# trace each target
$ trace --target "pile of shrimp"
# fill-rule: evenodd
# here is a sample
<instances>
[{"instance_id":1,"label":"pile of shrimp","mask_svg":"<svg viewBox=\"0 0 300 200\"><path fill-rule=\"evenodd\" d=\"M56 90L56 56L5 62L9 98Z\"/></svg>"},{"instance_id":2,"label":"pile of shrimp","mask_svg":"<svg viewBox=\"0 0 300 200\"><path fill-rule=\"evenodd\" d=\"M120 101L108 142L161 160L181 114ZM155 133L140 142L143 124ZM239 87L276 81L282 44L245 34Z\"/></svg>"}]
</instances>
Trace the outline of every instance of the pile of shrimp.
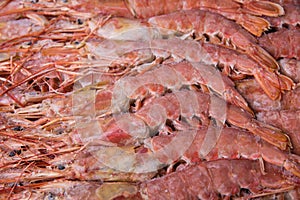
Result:
<instances>
[{"instance_id":1,"label":"pile of shrimp","mask_svg":"<svg viewBox=\"0 0 300 200\"><path fill-rule=\"evenodd\" d=\"M169 1L147 0L4 0L0 2L0 199L14 200L19 199L85 199L105 200L122 199L148 199L152 200L183 199L300 199L300 15L300 2L296 0L176 0Z\"/></svg>"}]
</instances>

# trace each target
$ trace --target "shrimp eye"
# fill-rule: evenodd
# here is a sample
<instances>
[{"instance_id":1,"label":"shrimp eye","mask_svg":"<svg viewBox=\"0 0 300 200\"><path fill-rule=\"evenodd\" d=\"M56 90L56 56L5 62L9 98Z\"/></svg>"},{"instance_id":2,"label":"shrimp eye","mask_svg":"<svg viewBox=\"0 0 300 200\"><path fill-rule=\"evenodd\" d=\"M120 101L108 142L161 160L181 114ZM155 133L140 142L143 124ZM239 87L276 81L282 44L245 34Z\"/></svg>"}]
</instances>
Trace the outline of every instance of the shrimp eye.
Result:
<instances>
[{"instance_id":1,"label":"shrimp eye","mask_svg":"<svg viewBox=\"0 0 300 200\"><path fill-rule=\"evenodd\" d=\"M24 129L24 128L20 126L17 126L11 129L14 131L23 131Z\"/></svg>"},{"instance_id":2,"label":"shrimp eye","mask_svg":"<svg viewBox=\"0 0 300 200\"><path fill-rule=\"evenodd\" d=\"M65 166L60 164L56 167L60 170L64 170L65 168Z\"/></svg>"},{"instance_id":3,"label":"shrimp eye","mask_svg":"<svg viewBox=\"0 0 300 200\"><path fill-rule=\"evenodd\" d=\"M21 154L21 150L14 150L14 152L18 155L20 155Z\"/></svg>"},{"instance_id":4,"label":"shrimp eye","mask_svg":"<svg viewBox=\"0 0 300 200\"><path fill-rule=\"evenodd\" d=\"M76 20L77 24L82 25L83 24L83 20L79 19Z\"/></svg>"},{"instance_id":5,"label":"shrimp eye","mask_svg":"<svg viewBox=\"0 0 300 200\"><path fill-rule=\"evenodd\" d=\"M55 194L51 193L49 193L48 196L48 200L55 200Z\"/></svg>"},{"instance_id":6,"label":"shrimp eye","mask_svg":"<svg viewBox=\"0 0 300 200\"><path fill-rule=\"evenodd\" d=\"M21 148L23 151L27 151L29 148L29 146L27 145L23 146L25 145L22 145Z\"/></svg>"},{"instance_id":7,"label":"shrimp eye","mask_svg":"<svg viewBox=\"0 0 300 200\"><path fill-rule=\"evenodd\" d=\"M9 153L9 157L14 157L16 155L15 151L12 151Z\"/></svg>"}]
</instances>

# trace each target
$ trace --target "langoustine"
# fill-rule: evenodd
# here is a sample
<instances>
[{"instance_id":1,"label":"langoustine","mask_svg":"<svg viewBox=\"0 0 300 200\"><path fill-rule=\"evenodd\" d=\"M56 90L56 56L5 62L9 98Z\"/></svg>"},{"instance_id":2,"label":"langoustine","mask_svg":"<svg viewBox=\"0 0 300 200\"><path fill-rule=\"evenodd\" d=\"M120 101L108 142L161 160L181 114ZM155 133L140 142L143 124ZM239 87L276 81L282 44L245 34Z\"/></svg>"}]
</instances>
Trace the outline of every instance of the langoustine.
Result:
<instances>
[{"instance_id":1,"label":"langoustine","mask_svg":"<svg viewBox=\"0 0 300 200\"><path fill-rule=\"evenodd\" d=\"M168 130L166 124L168 120L172 123L175 129L181 129L186 130L192 127L199 127L199 125L207 125L209 116L221 122L225 120L230 124L246 129L247 129L254 134L259 136L270 143L282 149L286 149L289 144L289 139L279 130L255 120L250 114L239 108L233 105L228 105L220 99L215 97L211 100L209 95L196 91L179 91L160 97L154 98L145 102L143 107L138 110L132 115L127 115L114 116L115 120L106 131L103 132L102 138L112 142L118 141L116 142L123 144L127 141L135 140L139 137L146 138L164 130ZM190 103L186 106L184 98L188 98ZM213 100L215 103L216 108L210 108ZM127 125L123 125L125 121Z\"/></svg>"},{"instance_id":2,"label":"langoustine","mask_svg":"<svg viewBox=\"0 0 300 200\"><path fill-rule=\"evenodd\" d=\"M170 57L177 62L179 62L185 59L191 62L203 62L207 64L219 65L224 68L224 73L231 75L233 73L239 74L236 76L252 75L257 79L261 86L271 99L278 99L281 95L281 91L290 90L294 84L291 79L283 75L268 71L261 67L250 58L247 56L226 48L202 42L198 42L191 40L182 40L175 38L166 40L162 39L154 39L149 41L113 41L107 40L99 42L87 42L87 48L89 52L96 56L104 58L107 53L104 52L110 52L111 57L108 58L114 60L118 63L120 62L118 57L123 54L123 59L135 61L135 63L150 62L154 59L158 59L162 58L164 60ZM103 33L102 31L103 36L108 36L105 32L114 32L117 38L122 37L122 33L118 36L118 30L110 26L114 24L112 20L102 27ZM112 48L117 48L115 57ZM122 24L122 20L118 22ZM136 51L136 55L132 54Z\"/></svg>"},{"instance_id":3,"label":"langoustine","mask_svg":"<svg viewBox=\"0 0 300 200\"><path fill-rule=\"evenodd\" d=\"M217 120L222 121L222 117L220 117L220 113L226 112L225 117L228 123L233 124L236 126L250 130L252 133L257 134L267 141L271 138L271 133L276 133L276 129L266 126L259 122L253 119L248 115L233 107L224 105L226 108L222 108L222 103L220 102L217 103L220 107L209 110L210 99L209 95L193 91L179 91L154 99L145 105L135 113L135 118L139 118L143 119L149 128L156 133L156 127L166 126L167 119L173 122L174 129L185 129L193 127L206 126L209 124L208 115ZM239 147L245 146L244 141L248 141L246 143L254 145L256 143L253 136L245 136L238 139L239 135L245 134L245 132L240 133L236 129L232 129L230 134L223 133L222 139L216 134L215 138L207 141L206 140L205 149L222 149L220 154L224 153L225 154L220 156L230 157L232 155L239 155L244 156L247 158L253 158L258 155L258 152L261 152L261 157L265 157L267 161L274 163L271 157L275 155L279 158L281 153L283 156L277 164L282 167L286 161L290 159L277 149L267 144L262 145L262 148L257 142L257 146L253 149L246 147L246 151ZM201 134L199 141L194 138L195 145L191 144L191 146L186 152L198 152L202 143L205 139L204 130ZM239 141L243 143L239 144L236 144L234 148L229 148L234 152L226 153L227 146L231 145L225 142ZM187 106L184 99L189 99L191 102ZM280 141L279 137L274 140L274 144ZM181 122L183 121L189 122L189 126ZM172 130L164 129L172 135ZM295 168L295 174L299 173L297 169ZM163 129L157 130L162 134ZM117 132L110 132L111 136ZM277 132L278 136L282 136L280 132ZM159 141L160 137L159 135L157 139L152 139ZM197 153L190 153L190 155L197 155ZM196 122L198 118L202 122ZM129 119L128 122L129 124L132 119ZM215 152L210 154L215 156ZM205 159L210 159L208 155ZM264 131L266 135L262 136ZM172 105L167 105L171 102ZM159 112L156 108L157 108L161 111ZM180 115L181 120L178 119Z\"/></svg>"},{"instance_id":4,"label":"langoustine","mask_svg":"<svg viewBox=\"0 0 300 200\"><path fill-rule=\"evenodd\" d=\"M44 112L45 118L53 118L53 116L62 117L75 116L89 116L93 115L97 116L104 117L99 123L102 124L100 129L107 133L111 132L116 134L119 129L120 124L115 124L116 114L118 114L131 110L132 101L135 101L136 107L135 109L139 109L139 104L144 102L152 96L159 96L164 94L169 90L178 89L186 85L195 84L199 81L226 98L239 106L244 106L243 99L239 99L232 85L232 83L227 81L227 77L220 74L215 74L213 67L202 65L200 63L200 67L204 67L205 74L209 73L208 75L199 77L196 75L202 74L197 69L197 64L195 67L187 62L182 62L184 63L174 64L169 66L165 65L144 73L137 76L126 77L116 82L114 87L110 86L96 92L92 89L87 89L71 95L67 98L58 101L54 99L48 101L44 101L41 108L48 111ZM133 131L133 127L140 125L143 127L143 120L136 118L131 118L127 115L122 116L118 121L127 127L131 127L131 132ZM137 134L141 137L147 136L148 134L147 128L143 133L137 129ZM217 78L220 83L225 85L216 85L216 81L213 77ZM130 125L133 119L135 119L135 126L132 127ZM120 142L121 135L119 135L116 141ZM118 125L116 131L113 124ZM171 72L174 76L168 76ZM109 117L112 113L115 117ZM82 130L84 133L91 132ZM192 73L184 74L189 71ZM85 111L88 107L89 111ZM125 125L127 121L129 125ZM98 124L95 128L100 126Z\"/></svg>"},{"instance_id":5,"label":"langoustine","mask_svg":"<svg viewBox=\"0 0 300 200\"><path fill-rule=\"evenodd\" d=\"M256 38L255 38L236 24L220 15L204 11L191 10L187 11L180 11L164 15L152 17L146 21L150 26L150 30L155 29L154 32L158 31L160 35L167 35L169 36L173 34L194 34L198 38L207 37L210 43L221 45L240 51L248 55L256 61L262 66L270 70L278 69L278 65L274 58L266 51L257 44ZM135 30L140 36L140 31L145 29L145 23L139 23L139 21L128 20L122 21L117 19L111 22L109 26L119 26L120 32L133 26L137 30ZM216 21L222 23L223 27L217 26L217 25ZM200 23L198 23L200 19Z\"/></svg>"},{"instance_id":6,"label":"langoustine","mask_svg":"<svg viewBox=\"0 0 300 200\"><path fill-rule=\"evenodd\" d=\"M135 97L130 95L137 95L134 93L140 86L146 86L146 84L154 84L158 83L164 87L171 89L177 89L185 85L197 84L199 83L204 85L211 89L215 92L223 97L227 101L238 106L251 113L246 102L244 100L237 92L234 87L233 83L228 77L221 74L214 67L200 63L196 63L182 62L177 64L163 65L152 70L144 73L135 77L126 77L117 82L114 88L115 93L113 99L116 102L114 110L124 110L128 109L129 98Z\"/></svg>"},{"instance_id":7,"label":"langoustine","mask_svg":"<svg viewBox=\"0 0 300 200\"><path fill-rule=\"evenodd\" d=\"M235 21L242 26L247 30L253 34L257 36L261 35L263 31L269 28L269 22L257 16L265 15L268 16L279 16L284 14L283 8L278 4L273 3L265 1L238 1L240 2L229 0L225 1L209 1L203 0L199 1L191 0L178 0L172 3L162 2L157 0L147 1L125 0L127 6L133 15L139 18L146 18L159 15L166 14L177 11L182 10L188 10L197 9L217 13Z\"/></svg>"},{"instance_id":8,"label":"langoustine","mask_svg":"<svg viewBox=\"0 0 300 200\"><path fill-rule=\"evenodd\" d=\"M189 164L194 163L198 163L204 160L210 161L222 159L242 159L257 160L262 159L267 162L284 168L292 173L296 176L300 176L299 156L297 155L284 152L273 146L261 140L262 141L257 140L254 136L249 134L249 132L236 128L224 127L221 131L220 135L216 142L212 140L207 140L206 138L209 133L207 127L203 127L198 129L192 143L182 155L178 155L177 159L179 160L183 160ZM146 141L144 146L146 146L155 152L165 151L169 143L181 133L177 132L172 135L158 135ZM171 157L168 157L168 151L160 157L161 162L165 163ZM212 143L213 147L208 152L206 149L208 145L204 142ZM177 160L173 160L175 164ZM264 172L263 165L261 167Z\"/></svg>"},{"instance_id":9,"label":"langoustine","mask_svg":"<svg viewBox=\"0 0 300 200\"><path fill-rule=\"evenodd\" d=\"M25 185L33 184L42 180L59 179L59 178L70 179L74 179L86 181L123 181L134 182L147 180L153 177L158 172L155 170L144 173L134 173L130 171L123 171L119 170L113 166L106 165L105 160L98 159L97 152L102 147L92 146L71 146L73 147L63 146L59 147L53 150L48 150L44 148L38 148L32 144L26 145L26 150L23 149L18 152L14 155L10 154L2 154L1 173L1 179L0 184L2 188L10 189L11 184L17 183L16 184L22 183ZM15 146L25 144L19 141L14 144ZM55 139L59 139L65 140L67 136L63 136L59 137ZM54 137L48 141L56 142ZM134 149L132 147L133 153L135 153ZM72 145L71 141L68 145Z\"/></svg>"},{"instance_id":10,"label":"langoustine","mask_svg":"<svg viewBox=\"0 0 300 200\"><path fill-rule=\"evenodd\" d=\"M203 37L203 34L209 37L210 42L232 48L242 52L248 55L256 61L262 66L270 70L278 69L278 65L274 58L266 51L257 44L255 38L236 24L229 20L219 15L208 12L191 10L192 11L180 11L165 15L157 16L150 18L147 22L152 26L158 28L163 32L167 34L174 32L193 33L198 37ZM222 27L218 26L218 24L222 24Z\"/></svg>"},{"instance_id":11,"label":"langoustine","mask_svg":"<svg viewBox=\"0 0 300 200\"><path fill-rule=\"evenodd\" d=\"M219 65L226 68L223 70L227 72L231 70L239 73L249 75L253 75L260 84L262 88L270 98L274 100L280 98L280 91L286 90L290 90L294 85L291 79L287 77L264 69L247 56L226 48L206 43L201 42L200 44L192 41L180 41L177 39L169 39L168 42L164 42L164 40L153 40L150 44L153 49L161 49L172 52L175 56L180 55L178 56L185 55L186 59L193 62L201 61L210 64Z\"/></svg>"},{"instance_id":12,"label":"langoustine","mask_svg":"<svg viewBox=\"0 0 300 200\"><path fill-rule=\"evenodd\" d=\"M277 167L269 166L267 168L268 173L265 175L260 172L259 164L256 162L245 160L219 160L217 161L207 162L197 165L185 167L182 169L168 175L148 181L142 184L141 189L143 197L150 199L195 199L199 198L204 199L213 199L228 198L239 194L242 188L248 189L251 193L249 196L245 195L244 198L248 198L255 197L255 194L265 194L263 193L271 194L282 191L280 189L291 186L288 180L282 182L282 173ZM263 188L269 188L265 192ZM296 181L297 180L292 180L292 182ZM297 185L300 183L294 183Z\"/></svg>"},{"instance_id":13,"label":"langoustine","mask_svg":"<svg viewBox=\"0 0 300 200\"><path fill-rule=\"evenodd\" d=\"M282 133L278 132L278 130L272 130L272 128L265 125L259 122L252 118L250 114L244 111L233 105L226 105L227 104L214 99L210 101L217 101L220 107L217 109L220 109L218 113L215 109L211 110L210 111L209 95L202 94L198 91L179 91L174 93L174 94L178 99L181 103L180 104L181 109L186 111L190 111L192 106L194 106L195 111L191 113L190 112L184 113L181 117L188 117L190 118L195 117L202 118L200 113L204 114L209 115L217 120L222 121L222 117L218 116L219 112L222 112L222 106L226 106L225 113L226 118L227 122L236 126L247 129L251 132L255 134L259 135L267 141L269 140L269 142L280 148L285 149L286 147L277 144L282 142L287 144L289 141L284 141ZM182 98L187 97L190 99L193 99L198 102L199 107L195 105L190 105L184 106L183 100ZM271 136L274 133L274 139L272 142ZM148 108L144 108L146 112ZM147 112L143 115L147 114Z\"/></svg>"},{"instance_id":14,"label":"langoustine","mask_svg":"<svg viewBox=\"0 0 300 200\"><path fill-rule=\"evenodd\" d=\"M270 70L278 69L278 65L272 56L266 51L258 45L256 39L250 34L233 22L219 15L205 11L189 10L191 11L180 11L164 15L152 17L146 21L150 26L150 30L154 31L154 33L158 31L160 35L183 34L193 34L197 37L203 38L208 37L209 42L214 44L223 45L229 48L235 49L248 55L256 61L262 66ZM120 32L129 27L137 29L134 31L141 35L138 32L145 29L145 24L134 21L123 21L118 19L111 22L109 26L118 26ZM217 26L217 25L216 21L222 23L223 27ZM202 23L198 23L199 19Z\"/></svg>"},{"instance_id":15,"label":"langoustine","mask_svg":"<svg viewBox=\"0 0 300 200\"><path fill-rule=\"evenodd\" d=\"M163 37L161 33L157 33L156 27L147 27L139 21L131 20L120 18L112 18L105 23L98 31L99 36L116 40L150 40L151 49L157 48L160 50L167 50L182 57L187 56L186 58L190 61L195 61L194 59L198 60L200 57L205 62L212 64L218 62L222 65L229 65L235 68L240 72L244 74L252 74L260 82L262 86L272 99L276 99L279 94L279 90L276 88L282 87L291 88L293 84L291 82L288 78L281 75L276 75L267 71L262 70L260 66L256 66L257 64L238 53L218 46L218 47L201 42L198 46L191 41L180 41L176 38L165 40L160 40L154 39ZM182 51L184 47L189 47L193 47L193 53L189 48L186 52ZM148 46L144 41L139 43L143 48ZM291 38L290 42L294 45L298 43ZM167 45L164 43L172 41L172 45ZM183 45L179 48L175 48L179 43ZM273 81L274 83L269 84L265 81ZM236 56L228 58L228 54ZM274 77L266 79L263 76ZM215 55L219 53L218 59ZM126 42L123 41L125 46L126 46ZM254 67L245 66L247 65L250 65ZM131 36L135 34L135 38ZM293 30L292 33L297 31ZM120 46L123 43L119 43ZM194 51L196 52L197 49L197 55ZM199 56L199 58L195 56Z\"/></svg>"}]
</instances>

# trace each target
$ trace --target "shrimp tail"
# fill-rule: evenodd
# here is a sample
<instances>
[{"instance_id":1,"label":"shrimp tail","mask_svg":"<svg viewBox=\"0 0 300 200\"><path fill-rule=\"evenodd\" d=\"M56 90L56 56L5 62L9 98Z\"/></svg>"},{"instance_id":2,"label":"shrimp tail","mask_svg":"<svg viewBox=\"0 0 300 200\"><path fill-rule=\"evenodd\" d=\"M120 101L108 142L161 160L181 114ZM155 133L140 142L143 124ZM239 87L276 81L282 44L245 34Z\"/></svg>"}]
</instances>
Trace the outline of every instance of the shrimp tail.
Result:
<instances>
[{"instance_id":1,"label":"shrimp tail","mask_svg":"<svg viewBox=\"0 0 300 200\"><path fill-rule=\"evenodd\" d=\"M292 148L292 145L290 141L289 137L280 130L276 128L263 123L258 121L251 116L250 114L243 110L233 105L229 105L227 111L227 121L232 124L241 128L244 128L248 130L254 134L259 136L269 143L274 145L283 150L286 150L288 146Z\"/></svg>"},{"instance_id":2,"label":"shrimp tail","mask_svg":"<svg viewBox=\"0 0 300 200\"><path fill-rule=\"evenodd\" d=\"M287 91L292 89L295 85L295 84L289 77L273 72L268 71L263 69L256 69L253 75L260 85L266 94L273 100L280 99L282 90L283 91Z\"/></svg>"},{"instance_id":3,"label":"shrimp tail","mask_svg":"<svg viewBox=\"0 0 300 200\"><path fill-rule=\"evenodd\" d=\"M249 1L244 1L242 6L244 9L249 11L249 13L260 16L263 15L271 17L275 17L284 15L285 13L283 7L276 3L273 3L269 1L255 1L251 0ZM239 2L242 0L236 0Z\"/></svg>"},{"instance_id":4,"label":"shrimp tail","mask_svg":"<svg viewBox=\"0 0 300 200\"><path fill-rule=\"evenodd\" d=\"M289 136L285 134L280 130L265 124L254 119L250 126L248 126L248 130L252 132L253 133L257 133L255 134L259 135L267 141L272 144L283 150L287 149L287 147L293 148L291 143L290 140Z\"/></svg>"},{"instance_id":5,"label":"shrimp tail","mask_svg":"<svg viewBox=\"0 0 300 200\"><path fill-rule=\"evenodd\" d=\"M274 71L279 69L279 66L275 59L265 50L259 46L257 45L251 45L250 49L247 50L249 50L248 55L250 56L261 65L267 69L270 70L274 70Z\"/></svg>"},{"instance_id":6,"label":"shrimp tail","mask_svg":"<svg viewBox=\"0 0 300 200\"><path fill-rule=\"evenodd\" d=\"M289 160L288 158L284 163L283 167L287 170L291 172L295 175L299 177L300 177L300 169L299 165L300 161L300 157L298 155L294 154L290 154L289 156Z\"/></svg>"},{"instance_id":7,"label":"shrimp tail","mask_svg":"<svg viewBox=\"0 0 300 200\"><path fill-rule=\"evenodd\" d=\"M245 14L241 15L240 16L236 21L239 24L245 29L248 31L252 34L259 37L261 36L263 32L269 29L270 25L269 21L263 18L251 15Z\"/></svg>"},{"instance_id":8,"label":"shrimp tail","mask_svg":"<svg viewBox=\"0 0 300 200\"><path fill-rule=\"evenodd\" d=\"M259 72L254 73L254 76L257 81L260 85L261 87L268 96L269 97L273 100L279 99L281 96L281 91L279 85L279 81L277 80L277 76L275 79L271 80L269 79L273 78L274 73L269 72L265 70L259 70Z\"/></svg>"},{"instance_id":9,"label":"shrimp tail","mask_svg":"<svg viewBox=\"0 0 300 200\"><path fill-rule=\"evenodd\" d=\"M286 76L281 74L278 74L279 78L280 87L285 90L292 90L295 86L296 85L293 81L293 80Z\"/></svg>"}]
</instances>

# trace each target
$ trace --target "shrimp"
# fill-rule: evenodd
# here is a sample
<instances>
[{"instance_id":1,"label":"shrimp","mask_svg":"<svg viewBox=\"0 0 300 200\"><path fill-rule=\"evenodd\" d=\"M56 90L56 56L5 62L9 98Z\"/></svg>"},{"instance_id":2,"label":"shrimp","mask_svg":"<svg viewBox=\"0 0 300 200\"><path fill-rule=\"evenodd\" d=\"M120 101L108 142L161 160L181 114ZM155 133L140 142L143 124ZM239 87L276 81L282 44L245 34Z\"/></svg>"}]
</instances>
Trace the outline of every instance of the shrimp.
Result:
<instances>
[{"instance_id":1,"label":"shrimp","mask_svg":"<svg viewBox=\"0 0 300 200\"><path fill-rule=\"evenodd\" d=\"M263 139L267 141L280 148L284 149L286 148L284 144L284 143L289 142L285 140L281 132L277 130L272 130L272 128L265 125L253 119L250 114L244 111L233 105L228 104L226 110L226 118L227 122L236 126L239 127L247 129L254 134L260 135ZM206 101L210 98L202 94L196 93L197 98L199 106L200 105L209 105L210 104ZM208 114L208 112L210 116L218 120L222 121L218 115L218 114L213 113L216 111L209 111L209 108L204 109L203 106L202 106L199 113ZM176 96L180 95L183 97L188 97L192 98L194 92L192 91L181 91L183 92L179 92L175 93ZM273 135L274 133L274 139L272 143L271 135ZM192 113L188 113L184 115L193 115ZM202 112L201 113L201 109L207 110L206 111ZM282 142L282 146L278 144ZM196 114L197 117L202 117L198 115ZM218 104L222 106L222 103ZM196 111L197 114L199 111ZM223 105L225 105L224 102ZM187 110L189 109L184 109ZM283 139L282 141L280 140Z\"/></svg>"},{"instance_id":2,"label":"shrimp","mask_svg":"<svg viewBox=\"0 0 300 200\"><path fill-rule=\"evenodd\" d=\"M173 13L166 15L156 16L149 19L147 21L149 25L142 21L116 17L109 20L101 27L97 31L97 35L110 39L119 40L139 40L148 41L152 39L162 38L168 36L169 38L173 34L178 35L178 33L188 34L195 33L197 37L208 37L209 42L219 45L223 45L229 48L236 49L248 55L262 66L270 70L278 69L278 64L271 55L256 44L256 39L233 22L219 15L204 11L198 11L192 10L190 11L182 11ZM224 25L221 27L217 27L215 21L219 21ZM207 20L199 20L204 18ZM198 22L204 22L199 24Z\"/></svg>"},{"instance_id":3,"label":"shrimp","mask_svg":"<svg viewBox=\"0 0 300 200\"><path fill-rule=\"evenodd\" d=\"M202 42L198 42L191 40L181 40L176 38L172 38L167 40L161 39L154 39L149 41L116 41L106 40L92 43L90 42L87 43L87 51L95 56L103 59L109 53L108 59L114 60L114 63L125 63L121 60L131 60L130 65L136 66L142 63L153 62L155 57L158 61L161 57L163 60L167 59L171 56L177 63L185 59L191 62L203 62L210 65L218 65L224 68L226 72L233 71L240 74L253 75L261 85L261 86L271 99L275 99L280 98L282 90L290 90L294 85L293 81L287 77L264 69L250 58L248 56L226 48L219 46ZM118 35L121 36L122 38L126 35ZM102 28L106 29L106 25ZM112 31L118 31L113 29ZM111 36L115 34L110 34Z\"/></svg>"},{"instance_id":4,"label":"shrimp","mask_svg":"<svg viewBox=\"0 0 300 200\"><path fill-rule=\"evenodd\" d=\"M129 99L135 99L136 97L135 91L140 87L147 84L157 84L161 85L166 88L173 90L178 89L184 85L198 84L199 83L204 85L208 87L215 92L221 96L227 101L242 108L247 111L252 112L248 107L247 103L239 93L235 90L233 82L226 76L219 73L217 69L209 65L204 64L200 62L198 63L181 62L181 63L170 64L168 65L163 65L152 70L139 75L135 77L125 77L115 84L114 90L113 101L115 106L112 108L114 112L118 112L130 109L129 108Z\"/></svg>"},{"instance_id":5,"label":"shrimp","mask_svg":"<svg viewBox=\"0 0 300 200\"><path fill-rule=\"evenodd\" d=\"M246 31L240 28L237 24L217 14L215 14L205 11L198 11L193 10L189 11L185 11L175 12L170 14L152 17L147 21L150 25L161 30L165 34L169 34L173 32L194 33L196 37L200 37L204 35L208 37L210 42L220 45L222 44L228 47L235 49L244 53L248 55L262 66L269 70L274 70L278 69L278 64L273 57L256 43L256 39ZM219 26L220 23L223 26Z\"/></svg>"},{"instance_id":6,"label":"shrimp","mask_svg":"<svg viewBox=\"0 0 300 200\"><path fill-rule=\"evenodd\" d=\"M291 90L294 85L293 81L289 78L285 76L268 71L263 68L247 56L226 48L206 43L201 42L197 43L193 41L185 40L181 40L174 38L175 39L163 40L157 39L150 42L151 47L154 51L155 49L164 50L170 52L175 56L180 56L192 62L197 62L201 61L207 64L212 64L216 65L218 64L226 68L232 68L232 70L236 70L240 73L249 75L253 75L260 84L262 88L269 97L274 100L280 97L280 90Z\"/></svg>"},{"instance_id":7,"label":"shrimp","mask_svg":"<svg viewBox=\"0 0 300 200\"><path fill-rule=\"evenodd\" d=\"M255 15L278 16L283 15L284 11L282 7L278 4L265 1L238 1L240 2L229 0L225 1L209 1L203 0L199 1L191 0L178 0L172 3L162 2L157 0L147 1L125 0L127 6L133 15L139 18L145 18L152 17L158 15L167 14L175 11L197 9L217 13L222 15L229 19L235 20L239 24L247 30L256 36L260 36L263 31L269 28L269 22L260 17L252 16Z\"/></svg>"},{"instance_id":8,"label":"shrimp","mask_svg":"<svg viewBox=\"0 0 300 200\"><path fill-rule=\"evenodd\" d=\"M287 29L283 28L278 31L273 33L267 34L260 38L259 39L259 44L264 48L273 56L277 59L278 58L295 58L299 60L300 58L300 49L299 45L300 41L300 31L297 29Z\"/></svg>"},{"instance_id":9,"label":"shrimp","mask_svg":"<svg viewBox=\"0 0 300 200\"><path fill-rule=\"evenodd\" d=\"M157 172L156 170L145 173L135 173L128 171L121 171L113 167L108 165L105 161L100 159L97 153L104 146L95 146L77 147L72 144L74 146L70 148L64 148L56 152L50 151L48 153L46 149L39 149L40 151L44 151L43 155L28 156L27 158L17 159L13 162L8 163L4 166L2 165L0 170L1 172L1 183L4 188L10 184L17 182L17 183L21 182L25 185L29 185L36 182L40 182L52 179L62 179L89 181L122 181L137 182L151 179ZM29 151L34 149L31 144L28 148ZM130 149L129 145L126 149Z\"/></svg>"},{"instance_id":10,"label":"shrimp","mask_svg":"<svg viewBox=\"0 0 300 200\"><path fill-rule=\"evenodd\" d=\"M141 188L141 192L144 198L157 200L162 199L219 199L221 194L221 198L229 198L232 196L240 194L244 195L239 191L243 188L249 190L250 194L241 197L248 198L255 197L255 194L261 194L261 196L280 192L282 188L288 188L293 189L293 186L299 184L298 180L287 180L284 175L278 167L267 165L267 174L264 175L260 170L260 167L258 162L246 160L217 160L219 161L204 162L200 164L184 167L182 169L168 175L142 183Z\"/></svg>"},{"instance_id":11,"label":"shrimp","mask_svg":"<svg viewBox=\"0 0 300 200\"><path fill-rule=\"evenodd\" d=\"M182 159L189 164L201 162L202 159L209 161L221 159L246 159L255 160L262 159L269 163L282 167L299 177L300 176L299 155L291 154L282 151L275 147L261 140L258 141L255 137L248 132L237 128L232 128L224 127L221 131L220 135L216 142L212 140L208 141L206 139L208 132L208 128L203 126L197 130L197 134L194 138L193 143L187 149L179 159ZM153 152L164 151L164 149L179 133L175 133L172 135L162 135L156 136L148 140L146 144ZM203 142L210 142L214 145L208 153L205 149L207 144ZM165 157L161 157L161 162L164 162Z\"/></svg>"},{"instance_id":12,"label":"shrimp","mask_svg":"<svg viewBox=\"0 0 300 200\"><path fill-rule=\"evenodd\" d=\"M100 155L103 153L103 149L108 147L104 146L110 144L109 143L96 146L91 145L87 145L79 150L68 153L62 154L53 159L48 162L53 172L60 173L62 174L64 178L73 180L92 181L115 182L141 182L150 179L156 175L158 169L151 171L144 172L140 173L134 173L134 171L128 170L121 170L116 166L120 164L127 165L127 163L122 163L123 161L121 157L119 160L114 160L113 164L109 163L105 157L105 155ZM134 146L127 146L122 149L133 154L139 157L142 153L135 151ZM108 155L113 157L117 156L119 149L112 149L115 151L105 151L110 154ZM120 166L125 168L127 166ZM126 157L129 158L130 156Z\"/></svg>"},{"instance_id":13,"label":"shrimp","mask_svg":"<svg viewBox=\"0 0 300 200\"><path fill-rule=\"evenodd\" d=\"M268 95L273 99L279 99L280 95L280 90L289 90L295 85L288 77L274 73L272 73L259 67L256 63L246 57L227 49L208 44L191 41L184 41L177 39L172 39L168 40L153 40L148 44L138 42L114 42L106 40L102 43L96 44L88 43L88 51L98 56L98 52L114 52L119 49L123 52L124 60L127 60L125 55L136 50L146 52L145 49L150 49L148 53L153 54L153 56L149 55L145 56L145 61L149 58L148 63L153 58L158 58L162 57L164 59L169 57L170 55L178 62L182 61L184 58L191 62L203 62L210 65L220 63L220 65L238 70L246 74L253 74L260 83ZM233 85L228 78L223 77L223 80L229 85ZM212 82L213 79L204 81L200 83L206 85ZM120 54L112 57L112 59L119 60ZM191 67L183 66L187 70L193 70ZM237 100L244 104L243 109L247 105L241 101L243 100ZM234 92L238 99L240 95ZM220 94L224 91L216 91ZM200 78L205 76L199 74ZM206 74L209 72L204 72L202 73ZM230 101L232 97L228 97Z\"/></svg>"},{"instance_id":14,"label":"shrimp","mask_svg":"<svg viewBox=\"0 0 300 200\"><path fill-rule=\"evenodd\" d=\"M250 114L236 106L228 104L228 105L220 99L214 99L214 101L218 102L218 112L216 109L210 110L210 99L209 95L203 93L192 91L179 91L147 101L141 109L130 115L126 114L125 115L115 116L115 119L108 129L103 129L103 136L108 139L108 141L120 144L124 144L120 141L130 141L132 144L132 139L136 140L138 138L147 138L163 130L166 126L168 120L178 129L188 129L188 127L198 124L207 125L209 116L221 122L223 121L222 117L225 113L225 120L232 125L242 128L247 129L254 134L258 135L268 142L284 150L289 144L288 138L279 130L255 120ZM192 99L190 104L186 105L184 100L185 98ZM185 119L190 124L184 124L180 118L180 117ZM198 123L192 118L202 119Z\"/></svg>"}]
</instances>

